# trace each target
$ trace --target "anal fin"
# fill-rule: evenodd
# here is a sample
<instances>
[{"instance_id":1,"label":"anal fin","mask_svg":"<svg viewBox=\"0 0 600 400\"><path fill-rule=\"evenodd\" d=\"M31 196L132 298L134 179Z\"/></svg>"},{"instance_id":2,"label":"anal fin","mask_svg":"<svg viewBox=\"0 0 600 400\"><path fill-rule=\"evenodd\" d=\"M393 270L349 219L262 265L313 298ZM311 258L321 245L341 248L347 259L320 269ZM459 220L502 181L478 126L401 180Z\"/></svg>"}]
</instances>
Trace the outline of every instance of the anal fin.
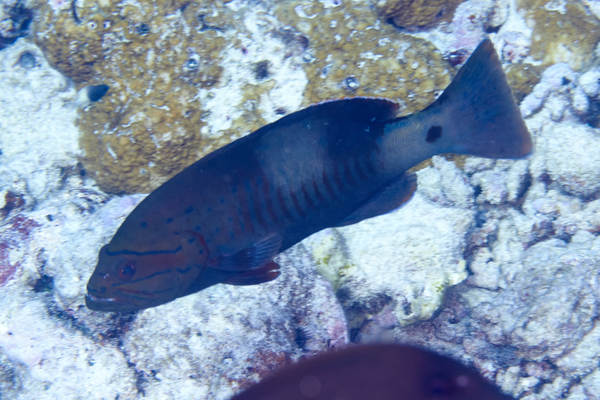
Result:
<instances>
[{"instance_id":1,"label":"anal fin","mask_svg":"<svg viewBox=\"0 0 600 400\"><path fill-rule=\"evenodd\" d=\"M398 178L392 181L372 197L365 203L349 215L335 226L339 227L345 226L357 223L363 220L384 214L394 210L410 200L417 187L417 180L415 172L406 172Z\"/></svg>"},{"instance_id":2,"label":"anal fin","mask_svg":"<svg viewBox=\"0 0 600 400\"><path fill-rule=\"evenodd\" d=\"M276 279L280 274L280 267L276 262L271 261L260 268L240 273L225 280L221 283L236 285L254 285L270 281Z\"/></svg>"},{"instance_id":3,"label":"anal fin","mask_svg":"<svg viewBox=\"0 0 600 400\"><path fill-rule=\"evenodd\" d=\"M250 247L242 250L235 254L228 256L220 256L209 263L209 267L215 269L225 271L243 271L260 269L266 264L272 261L273 257L278 254L280 248L282 243L282 236L276 232L267 236Z\"/></svg>"}]
</instances>

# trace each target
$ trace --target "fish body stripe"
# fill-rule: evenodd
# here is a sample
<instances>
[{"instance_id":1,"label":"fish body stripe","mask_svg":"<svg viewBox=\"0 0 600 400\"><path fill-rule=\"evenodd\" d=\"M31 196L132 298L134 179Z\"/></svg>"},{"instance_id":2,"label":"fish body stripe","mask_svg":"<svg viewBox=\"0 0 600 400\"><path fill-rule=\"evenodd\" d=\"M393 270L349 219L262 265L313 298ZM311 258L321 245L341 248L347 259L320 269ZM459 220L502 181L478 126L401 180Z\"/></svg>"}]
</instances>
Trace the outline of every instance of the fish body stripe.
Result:
<instances>
[{"instance_id":1,"label":"fish body stripe","mask_svg":"<svg viewBox=\"0 0 600 400\"><path fill-rule=\"evenodd\" d=\"M272 185L265 176L263 179L263 194L265 201L267 212L274 225L278 225L279 219L276 213L275 208L273 204L272 193L273 189Z\"/></svg>"},{"instance_id":2,"label":"fish body stripe","mask_svg":"<svg viewBox=\"0 0 600 400\"><path fill-rule=\"evenodd\" d=\"M247 192L248 190L246 183L244 186L244 190L238 190L239 198L240 210L242 221L240 224L241 229L245 232L248 228L248 233L252 234L255 231L253 222L252 221L252 216L250 212L250 197Z\"/></svg>"},{"instance_id":3,"label":"fish body stripe","mask_svg":"<svg viewBox=\"0 0 600 400\"><path fill-rule=\"evenodd\" d=\"M308 208L316 209L315 203L314 203L309 194L305 184L303 183L301 186L301 190L304 196L304 198Z\"/></svg>"},{"instance_id":4,"label":"fish body stripe","mask_svg":"<svg viewBox=\"0 0 600 400\"><path fill-rule=\"evenodd\" d=\"M366 156L364 159L365 167L366 165L367 172L371 177L375 175L376 175L377 172L374 164L372 158L371 160L371 156Z\"/></svg>"},{"instance_id":5,"label":"fish body stripe","mask_svg":"<svg viewBox=\"0 0 600 400\"><path fill-rule=\"evenodd\" d=\"M129 250L125 250L113 252L111 252L106 248L105 252L108 256L127 255L146 256L151 255L174 254L180 251L183 248L180 246L176 248L168 250L157 250L142 252L133 251Z\"/></svg>"},{"instance_id":6,"label":"fish body stripe","mask_svg":"<svg viewBox=\"0 0 600 400\"><path fill-rule=\"evenodd\" d=\"M338 162L334 162L333 165L333 175L334 181L338 187L341 195L343 193L345 189L340 175L339 166Z\"/></svg>"},{"instance_id":7,"label":"fish body stripe","mask_svg":"<svg viewBox=\"0 0 600 400\"><path fill-rule=\"evenodd\" d=\"M321 192L318 187L318 185L315 179L313 179L312 182L315 195L319 203L323 204L326 200L322 193Z\"/></svg>"},{"instance_id":8,"label":"fish body stripe","mask_svg":"<svg viewBox=\"0 0 600 400\"><path fill-rule=\"evenodd\" d=\"M283 195L282 191L282 187L278 187L277 190L277 197L280 208L283 214L288 221L293 222L294 220L289 210L285 201L285 197Z\"/></svg>"},{"instance_id":9,"label":"fish body stripe","mask_svg":"<svg viewBox=\"0 0 600 400\"><path fill-rule=\"evenodd\" d=\"M300 218L304 218L306 215L306 211L302 209L297 196L295 192L291 189L290 192L290 196L292 200L292 202Z\"/></svg>"},{"instance_id":10,"label":"fish body stripe","mask_svg":"<svg viewBox=\"0 0 600 400\"><path fill-rule=\"evenodd\" d=\"M262 203L260 196L260 191L262 184L262 179L259 175L256 179L256 181L252 191L252 199L255 213L255 217L258 224L266 230L270 229L264 217L262 210Z\"/></svg>"},{"instance_id":11,"label":"fish body stripe","mask_svg":"<svg viewBox=\"0 0 600 400\"><path fill-rule=\"evenodd\" d=\"M235 210L232 206L229 209L229 227L230 235L237 236L241 235L243 232L243 228L242 230L243 225L236 215L235 214Z\"/></svg>"},{"instance_id":12,"label":"fish body stripe","mask_svg":"<svg viewBox=\"0 0 600 400\"><path fill-rule=\"evenodd\" d=\"M326 169L323 169L322 176L323 183L331 199L332 200L338 199L334 191L326 171Z\"/></svg>"},{"instance_id":13,"label":"fish body stripe","mask_svg":"<svg viewBox=\"0 0 600 400\"><path fill-rule=\"evenodd\" d=\"M358 175L360 181L365 181L369 178L367 176L361 167L360 163L360 159L359 157L355 157L354 159L354 163L355 169Z\"/></svg>"},{"instance_id":14,"label":"fish body stripe","mask_svg":"<svg viewBox=\"0 0 600 400\"><path fill-rule=\"evenodd\" d=\"M348 159L344 159L344 176L346 181L349 185L350 186L354 187L357 183L352 175L351 166Z\"/></svg>"}]
</instances>

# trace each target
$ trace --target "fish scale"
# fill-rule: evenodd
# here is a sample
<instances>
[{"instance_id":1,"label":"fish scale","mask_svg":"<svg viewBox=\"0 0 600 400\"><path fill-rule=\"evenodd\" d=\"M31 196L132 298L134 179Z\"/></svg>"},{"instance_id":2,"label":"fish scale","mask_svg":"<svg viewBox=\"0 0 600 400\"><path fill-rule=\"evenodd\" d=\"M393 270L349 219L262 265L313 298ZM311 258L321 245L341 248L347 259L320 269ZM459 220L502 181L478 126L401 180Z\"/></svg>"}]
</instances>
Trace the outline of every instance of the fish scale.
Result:
<instances>
[{"instance_id":1,"label":"fish scale","mask_svg":"<svg viewBox=\"0 0 600 400\"><path fill-rule=\"evenodd\" d=\"M156 306L220 283L239 285L257 284L275 279L281 273L273 257L323 228L345 226L389 212L409 201L417 186L416 177L409 169L436 154L453 153L495 158L519 158L528 155L532 148L531 138L512 95L498 57L490 41L485 39L439 98L423 111L404 117L397 117L398 104L390 100L378 98L355 98L324 102L290 114L200 159L147 196L126 219L108 244L100 250L98 264L88 283L86 305L95 311L130 311Z\"/></svg>"}]
</instances>

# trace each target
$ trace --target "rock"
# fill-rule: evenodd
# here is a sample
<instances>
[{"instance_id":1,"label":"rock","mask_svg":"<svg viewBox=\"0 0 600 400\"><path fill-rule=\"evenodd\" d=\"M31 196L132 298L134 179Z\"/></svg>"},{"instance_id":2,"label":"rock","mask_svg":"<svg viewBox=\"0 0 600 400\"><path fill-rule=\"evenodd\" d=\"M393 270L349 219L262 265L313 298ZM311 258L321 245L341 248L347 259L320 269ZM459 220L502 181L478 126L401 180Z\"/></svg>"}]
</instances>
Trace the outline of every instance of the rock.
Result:
<instances>
[{"instance_id":1,"label":"rock","mask_svg":"<svg viewBox=\"0 0 600 400\"><path fill-rule=\"evenodd\" d=\"M565 122L559 124L555 124L543 131L541 146L545 146L545 154L554 154L546 159L546 167L550 178L558 183L563 190L570 194L585 197L592 196L600 190L600 131L591 128L584 125Z\"/></svg>"},{"instance_id":2,"label":"rock","mask_svg":"<svg viewBox=\"0 0 600 400\"><path fill-rule=\"evenodd\" d=\"M441 53L428 43L413 36L397 32L374 12L368 1L332 3L329 7L319 2L290 1L277 4L275 13L281 22L292 27L308 39L307 55L311 59L303 67L309 80L304 92L304 106L346 96L380 96L394 99L400 103L402 115L410 114L430 104L451 79L451 67L442 57Z\"/></svg>"},{"instance_id":3,"label":"rock","mask_svg":"<svg viewBox=\"0 0 600 400\"><path fill-rule=\"evenodd\" d=\"M432 26L441 22L451 20L454 12L460 1L444 1L436 0L432 1L414 0L380 0L374 3L378 11L385 19L393 18L394 24L400 27L406 28Z\"/></svg>"},{"instance_id":4,"label":"rock","mask_svg":"<svg viewBox=\"0 0 600 400\"><path fill-rule=\"evenodd\" d=\"M573 70L579 71L591 66L592 57L589 56L594 52L600 38L600 21L588 12L586 8L582 3L565 1L531 0L519 0L516 7L523 11L529 27L533 29L531 49L531 55L534 60L542 61L543 66L561 62L568 63Z\"/></svg>"},{"instance_id":5,"label":"rock","mask_svg":"<svg viewBox=\"0 0 600 400\"><path fill-rule=\"evenodd\" d=\"M34 16L30 5L27 1L15 0L8 0L1 3L0 6L0 50L12 44L20 37L26 36L29 32L29 26L32 21Z\"/></svg>"},{"instance_id":6,"label":"rock","mask_svg":"<svg viewBox=\"0 0 600 400\"><path fill-rule=\"evenodd\" d=\"M419 190L403 209L352 226L322 231L279 256L283 274L273 282L253 287L216 286L157 308L129 314L94 313L84 307L85 285L101 249L143 195L114 196L100 189L82 164L75 116L109 116L120 87L113 85L105 97L83 109L76 104L77 87L50 67L39 47L20 38L0 52L0 306L0 391L7 398L178 398L225 399L269 373L275 367L348 342L387 340L418 344L473 366L506 391L523 399L595 398L599 383L597 338L600 206L596 160L597 130L587 125L597 101L594 66L582 75L566 63L550 65L520 107L535 141L535 153L523 160L487 160L470 157L435 157L418 172ZM453 76L455 69L441 57L456 45L465 59L486 29L511 69L535 62L529 53L531 30L508 2L470 1L463 5L453 23L409 36L384 22L366 2L306 1L282 4L233 2L215 5L217 12L191 17L174 3L154 21L145 26L135 8L123 6L123 20L100 25L89 31L89 54L72 55L75 64L99 48L112 61L112 50L128 44L113 41L122 21L135 22L124 34L149 38L156 29L180 33L186 23L195 37L211 35L234 43L219 53L219 84L192 83L194 61L169 74L182 78L161 89L190 85L189 92L199 96L197 127L203 140L211 137L206 152L300 107L304 102L346 95L381 95L403 100L406 114L430 103ZM90 30L106 5L76 2L75 11L84 24L72 23L71 3L55 1L48 4L60 35L71 29ZM91 67L92 74L118 66L97 60ZM184 49L179 55L184 62L193 59ZM221 24L229 14L238 24ZM332 75L319 76L330 63Z\"/></svg>"}]
</instances>

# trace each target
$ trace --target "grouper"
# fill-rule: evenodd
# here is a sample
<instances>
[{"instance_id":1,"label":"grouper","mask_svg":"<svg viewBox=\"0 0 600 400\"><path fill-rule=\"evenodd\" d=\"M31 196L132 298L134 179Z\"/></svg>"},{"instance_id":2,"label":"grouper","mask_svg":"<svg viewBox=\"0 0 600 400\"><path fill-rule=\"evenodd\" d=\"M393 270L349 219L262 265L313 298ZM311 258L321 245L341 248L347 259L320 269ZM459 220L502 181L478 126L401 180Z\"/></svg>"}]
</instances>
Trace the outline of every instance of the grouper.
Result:
<instances>
[{"instance_id":1,"label":"grouper","mask_svg":"<svg viewBox=\"0 0 600 400\"><path fill-rule=\"evenodd\" d=\"M514 400L514 398L503 394L474 371L449 358L418 348L393 344L373 344L353 346L314 356L277 371L260 382L232 398L232 400L403 400Z\"/></svg>"},{"instance_id":2,"label":"grouper","mask_svg":"<svg viewBox=\"0 0 600 400\"><path fill-rule=\"evenodd\" d=\"M97 265L87 285L86 305L93 310L126 312L157 306L217 284L252 285L274 280L281 273L274 257L308 236L327 227L342 227L392 211L410 200L417 187L416 175L408 169L435 155L449 153L495 158L522 158L532 151L532 140L509 87L499 59L489 39L485 38L443 93L425 110L398 118L398 103L387 99L358 97L324 102L290 114L209 154L185 169L148 195L127 217L108 244L101 248Z\"/></svg>"}]
</instances>

